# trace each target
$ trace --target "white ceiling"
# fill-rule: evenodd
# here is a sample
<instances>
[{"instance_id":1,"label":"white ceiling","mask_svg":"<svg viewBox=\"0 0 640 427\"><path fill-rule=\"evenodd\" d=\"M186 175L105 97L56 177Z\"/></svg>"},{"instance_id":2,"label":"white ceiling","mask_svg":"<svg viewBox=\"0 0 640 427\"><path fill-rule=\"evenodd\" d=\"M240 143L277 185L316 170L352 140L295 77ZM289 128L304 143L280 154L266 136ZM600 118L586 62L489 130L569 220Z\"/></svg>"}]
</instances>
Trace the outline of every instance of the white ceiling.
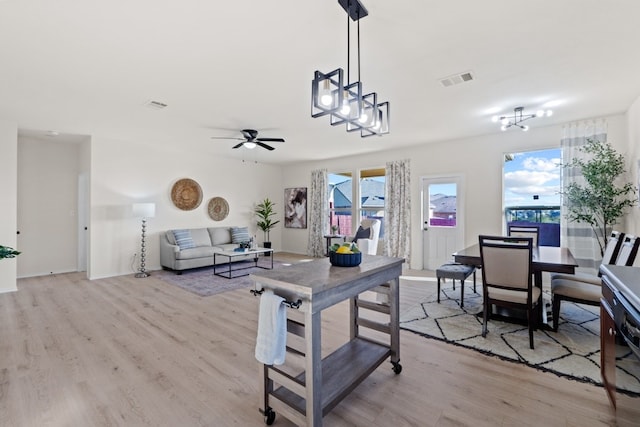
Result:
<instances>
[{"instance_id":1,"label":"white ceiling","mask_svg":"<svg viewBox=\"0 0 640 427\"><path fill-rule=\"evenodd\" d=\"M391 101L391 134L367 139L330 125L327 117L313 119L310 115L310 88L314 70L326 72L346 65L346 15L336 0L109 0L0 0L0 118L15 121L23 131L57 130L63 134L88 135L178 145L207 154L241 157L252 156L259 161L284 164L295 161L330 158L501 131L489 119L496 113L510 113L517 105L531 111L553 104L554 117L530 120L532 127L624 112L640 94L640 0L539 0L535 1L477 0L362 0L370 15L361 20L361 74L365 92L376 91L380 99ZM242 128L258 128L262 137L285 137L275 151L231 149L236 141L212 140L211 136L239 137ZM446 88L439 83L440 78L471 70L476 80ZM164 110L153 110L144 106L149 99L169 104Z\"/></svg>"}]
</instances>

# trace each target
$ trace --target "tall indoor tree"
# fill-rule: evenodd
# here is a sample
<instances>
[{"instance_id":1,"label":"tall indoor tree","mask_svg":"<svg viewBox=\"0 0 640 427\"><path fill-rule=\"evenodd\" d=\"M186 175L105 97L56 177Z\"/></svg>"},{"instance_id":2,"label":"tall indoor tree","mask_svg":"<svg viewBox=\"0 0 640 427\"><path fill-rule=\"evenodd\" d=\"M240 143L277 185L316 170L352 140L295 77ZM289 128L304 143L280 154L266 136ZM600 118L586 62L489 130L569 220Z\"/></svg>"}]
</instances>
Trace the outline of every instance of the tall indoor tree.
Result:
<instances>
[{"instance_id":1,"label":"tall indoor tree","mask_svg":"<svg viewBox=\"0 0 640 427\"><path fill-rule=\"evenodd\" d=\"M637 201L635 196L637 189L631 182L624 182L625 169L624 157L620 154L607 142L601 142L595 139L588 139L586 144L578 149L586 154L586 158L575 158L569 163L564 165L565 169L579 168L584 179L584 184L573 182L567 185L562 193L567 209L567 220L589 224L598 242L601 255L603 254L611 229L625 213L626 209L634 205Z\"/></svg>"}]
</instances>

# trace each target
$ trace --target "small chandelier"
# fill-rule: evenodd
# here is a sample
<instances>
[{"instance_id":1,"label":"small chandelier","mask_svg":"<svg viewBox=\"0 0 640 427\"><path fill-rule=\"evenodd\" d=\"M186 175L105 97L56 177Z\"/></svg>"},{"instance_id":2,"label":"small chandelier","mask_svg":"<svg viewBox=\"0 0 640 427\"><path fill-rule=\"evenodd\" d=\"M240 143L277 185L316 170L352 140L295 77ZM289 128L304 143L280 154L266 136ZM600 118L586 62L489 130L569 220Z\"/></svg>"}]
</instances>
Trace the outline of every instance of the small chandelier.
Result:
<instances>
[{"instance_id":1,"label":"small chandelier","mask_svg":"<svg viewBox=\"0 0 640 427\"><path fill-rule=\"evenodd\" d=\"M368 12L358 0L337 0L347 14L347 62L346 83L344 70L339 68L328 73L315 71L312 83L311 117L315 118L329 115L331 125L338 125L345 124L347 132L360 131L361 137L367 137L375 135L381 135L389 133L389 119L390 109L388 101L379 102L375 91L364 95L360 75L360 19L367 16ZM358 58L358 81L350 82L350 19L357 22Z\"/></svg>"},{"instance_id":2,"label":"small chandelier","mask_svg":"<svg viewBox=\"0 0 640 427\"><path fill-rule=\"evenodd\" d=\"M524 107L515 107L513 115L503 116L492 116L492 122L501 122L501 130L504 131L513 126L519 127L524 131L529 131L529 125L522 125L521 123L528 120L532 118L539 117L550 116L553 114L551 110L539 110L534 113L530 114L523 114Z\"/></svg>"}]
</instances>

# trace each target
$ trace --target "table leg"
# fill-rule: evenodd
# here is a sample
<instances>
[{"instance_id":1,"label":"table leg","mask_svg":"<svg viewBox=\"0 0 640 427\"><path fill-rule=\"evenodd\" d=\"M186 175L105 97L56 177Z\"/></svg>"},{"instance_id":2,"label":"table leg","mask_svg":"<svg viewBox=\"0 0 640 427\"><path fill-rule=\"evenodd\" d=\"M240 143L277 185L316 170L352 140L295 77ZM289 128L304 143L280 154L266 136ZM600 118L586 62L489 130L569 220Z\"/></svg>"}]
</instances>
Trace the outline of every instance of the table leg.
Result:
<instances>
[{"instance_id":1,"label":"table leg","mask_svg":"<svg viewBox=\"0 0 640 427\"><path fill-rule=\"evenodd\" d=\"M395 368L400 360L400 355L399 351L400 349L399 306L399 278L395 278L389 282L390 290L389 300L390 308L390 331L391 337L390 341L391 349L391 361Z\"/></svg>"},{"instance_id":2,"label":"table leg","mask_svg":"<svg viewBox=\"0 0 640 427\"><path fill-rule=\"evenodd\" d=\"M357 321L358 317L358 313L357 298L359 297L353 297L349 299L350 313L350 318L349 322L350 326L350 339L353 340L359 336L359 330Z\"/></svg>"},{"instance_id":3,"label":"table leg","mask_svg":"<svg viewBox=\"0 0 640 427\"><path fill-rule=\"evenodd\" d=\"M541 291L538 303L538 326L541 327L547 324L546 310L544 306L543 294ZM542 276L542 271L534 271L534 285L542 290L543 281Z\"/></svg>"},{"instance_id":4,"label":"table leg","mask_svg":"<svg viewBox=\"0 0 640 427\"><path fill-rule=\"evenodd\" d=\"M305 328L306 344L305 367L306 403L306 414L307 426L317 427L322 426L322 372L321 349L321 312L313 313L312 307L308 307L309 310L305 314Z\"/></svg>"}]
</instances>

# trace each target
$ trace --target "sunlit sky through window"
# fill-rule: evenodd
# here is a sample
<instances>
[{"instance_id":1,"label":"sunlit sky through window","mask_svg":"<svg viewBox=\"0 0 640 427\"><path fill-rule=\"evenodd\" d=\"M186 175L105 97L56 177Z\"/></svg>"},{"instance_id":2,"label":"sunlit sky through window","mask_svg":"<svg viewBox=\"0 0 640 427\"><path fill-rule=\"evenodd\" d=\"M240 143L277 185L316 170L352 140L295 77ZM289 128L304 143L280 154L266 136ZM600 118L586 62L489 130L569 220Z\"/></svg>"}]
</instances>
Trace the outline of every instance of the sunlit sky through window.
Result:
<instances>
[{"instance_id":1,"label":"sunlit sky through window","mask_svg":"<svg viewBox=\"0 0 640 427\"><path fill-rule=\"evenodd\" d=\"M504 207L521 206L560 206L560 191L561 153L560 148L522 153L512 153L513 160L504 162Z\"/></svg>"}]
</instances>

